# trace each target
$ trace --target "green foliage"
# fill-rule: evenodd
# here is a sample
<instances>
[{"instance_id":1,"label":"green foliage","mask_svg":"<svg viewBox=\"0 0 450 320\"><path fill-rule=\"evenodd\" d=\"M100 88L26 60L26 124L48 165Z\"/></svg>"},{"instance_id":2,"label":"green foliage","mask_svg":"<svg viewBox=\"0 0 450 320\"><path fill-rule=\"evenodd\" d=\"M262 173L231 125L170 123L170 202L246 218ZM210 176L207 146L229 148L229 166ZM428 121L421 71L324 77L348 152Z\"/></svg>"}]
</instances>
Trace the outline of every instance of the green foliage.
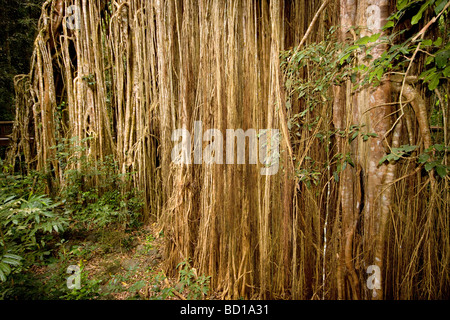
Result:
<instances>
[{"instance_id":1,"label":"green foliage","mask_svg":"<svg viewBox=\"0 0 450 320\"><path fill-rule=\"evenodd\" d=\"M154 238L152 234L150 234L146 236L146 241L144 243L144 249L142 250L144 253L148 253L149 251L153 249L153 243L155 239Z\"/></svg>"},{"instance_id":2,"label":"green foliage","mask_svg":"<svg viewBox=\"0 0 450 320\"><path fill-rule=\"evenodd\" d=\"M333 132L326 132L317 130L318 117L313 115L313 110L332 101L333 94L330 89L334 85L338 86L345 81L351 81L354 91L369 85L378 86L389 74L408 75L412 63L425 62L418 67L421 73L418 78L430 91L434 92L442 82L450 80L450 49L448 29L445 22L448 15L448 0L430 0L426 1L408 0L398 0L397 10L388 20L383 30L390 31L358 38L352 44L340 43L335 34L335 28L331 29L326 40L319 43L314 43L298 51L286 51L281 53L281 66L286 77L287 100L286 105L289 115L295 98L301 101L302 110L288 119L288 128L294 138L305 138L302 129L318 131L315 135L328 153L334 135L347 138L349 143L358 138L363 142L378 136L373 133L363 131L364 124L352 125L348 128ZM346 169L347 164L353 165L350 154L335 154L329 163L320 164L308 157L302 160L302 167L296 169L296 176L308 186L319 183L325 168L335 168L333 174L335 181L339 181L339 173ZM424 166L427 171L435 170L440 177L447 175L448 169L443 163L443 156L435 149L419 156L422 160L428 157ZM408 18L413 28L422 21L424 25L428 22L423 20L428 13L439 18L437 22L439 35L432 38L433 32L425 33L418 27L412 31L397 27ZM386 162L396 161L408 157L416 150L417 146L404 145L394 149L380 160L380 165ZM431 125L443 126L443 113L441 103L448 104L448 98L444 91L442 94L444 101L436 100L436 105L432 108L430 121ZM381 45L388 48L376 59L372 56L372 52ZM433 133L435 141L440 145L444 137ZM359 30L355 28L355 33L359 35ZM421 54L424 59L418 59Z\"/></svg>"},{"instance_id":3,"label":"green foliage","mask_svg":"<svg viewBox=\"0 0 450 320\"><path fill-rule=\"evenodd\" d=\"M191 267L189 261L183 261L177 265L177 268L180 268L179 273L180 278L179 280L181 291L187 289L188 292L187 299L191 300L194 299L198 300L203 298L207 294L209 290L210 276L205 276L203 273L201 276L197 276L195 269Z\"/></svg>"},{"instance_id":4,"label":"green foliage","mask_svg":"<svg viewBox=\"0 0 450 320\"><path fill-rule=\"evenodd\" d=\"M66 289L66 293L59 297L65 300L90 300L98 298L100 295L100 289L101 279L89 279L87 273L84 269L84 265L80 262L80 282L81 284L80 289Z\"/></svg>"},{"instance_id":5,"label":"green foliage","mask_svg":"<svg viewBox=\"0 0 450 320\"><path fill-rule=\"evenodd\" d=\"M337 170L333 171L333 176L336 182L339 182L340 173L345 170L348 164L349 164L353 167L355 166L351 156L352 156L350 152L346 153L347 154L338 153L333 156L332 161L335 161L336 165L336 169Z\"/></svg>"},{"instance_id":6,"label":"green foliage","mask_svg":"<svg viewBox=\"0 0 450 320\"><path fill-rule=\"evenodd\" d=\"M447 13L443 11L448 0L430 0L426 1L408 0L399 0L397 6L398 10L390 16L383 30L393 29L391 33L387 35L375 34L357 39L353 44L349 44L340 48L338 58L338 64L331 56L326 60L331 67L339 66L344 69L339 71L340 75L335 75L337 79L341 77L349 76L356 88L371 84L377 87L385 75L393 72L404 73L408 68L416 51L422 51L427 53L424 65L424 69L419 77L428 87L431 91L437 88L442 79L450 77L450 45L448 41L448 35L445 35L446 39L439 37L435 40L412 36L404 40L400 40L408 30L394 30L404 16L411 16L411 12L415 14L410 21L413 26L423 19L423 15L426 10L433 8L436 15L440 15L440 20L445 21ZM389 47L377 59L373 59L371 52L380 45ZM364 56L365 64L355 64L356 58L360 53ZM318 79L316 83L322 81Z\"/></svg>"},{"instance_id":7,"label":"green foliage","mask_svg":"<svg viewBox=\"0 0 450 320\"><path fill-rule=\"evenodd\" d=\"M64 211L59 208L60 203L55 203L47 196L30 193L26 195L15 194L17 184L5 185L5 181L1 178L2 191L0 197L0 280L5 282L6 276L15 271L19 272L23 269L26 268L37 259L42 260L52 252L48 244L54 239L54 235L63 231L69 223ZM19 184L20 186L27 179L23 179Z\"/></svg>"},{"instance_id":8,"label":"green foliage","mask_svg":"<svg viewBox=\"0 0 450 320\"><path fill-rule=\"evenodd\" d=\"M387 20L394 22L399 20L407 13L413 11L414 15L411 20L411 25L417 24L422 18L425 11L430 8L433 8L436 15L440 13L444 8L448 2L448 0L429 0L425 1L421 0L397 0L397 11ZM389 27L393 27L395 23L391 23L386 26Z\"/></svg>"},{"instance_id":9,"label":"green foliage","mask_svg":"<svg viewBox=\"0 0 450 320\"><path fill-rule=\"evenodd\" d=\"M84 76L83 75L82 80L88 82L86 83L90 86L94 86L96 84L95 75L92 74L88 74L90 75Z\"/></svg>"},{"instance_id":10,"label":"green foliage","mask_svg":"<svg viewBox=\"0 0 450 320\"><path fill-rule=\"evenodd\" d=\"M402 147L396 148L392 148L391 153L386 155L379 161L379 165L383 164L386 161L390 162L392 161L396 161L400 159L405 157L408 154L417 149L417 146L405 145L400 146Z\"/></svg>"},{"instance_id":11,"label":"green foliage","mask_svg":"<svg viewBox=\"0 0 450 320\"><path fill-rule=\"evenodd\" d=\"M93 138L89 137L80 140L77 136L69 139L61 139L59 144L52 148L56 150L56 159L64 170L64 184L60 196L71 213L71 217L78 227L90 229L95 228L103 228L113 224L132 225L138 223L139 213L143 203L135 189L124 193L126 184L130 182L132 173L123 174L119 173L118 163L111 154L102 160L92 159L85 156L87 146Z\"/></svg>"},{"instance_id":12,"label":"green foliage","mask_svg":"<svg viewBox=\"0 0 450 320\"><path fill-rule=\"evenodd\" d=\"M19 256L14 254L7 253L0 256L0 281L2 282L6 281L7 277L11 272L11 266L20 266L21 264L22 257Z\"/></svg>"},{"instance_id":13,"label":"green foliage","mask_svg":"<svg viewBox=\"0 0 450 320\"><path fill-rule=\"evenodd\" d=\"M446 39L439 37L435 39L425 38L424 34L418 33L418 36L413 36L409 38L400 45L393 45L386 53L385 57L391 61L398 60L395 64L389 63L388 65L381 60L374 61L373 68L381 68L385 71L404 71L410 63L413 53L420 50L427 54L424 65L424 69L418 78L426 84L431 92L436 89L444 78L450 79L450 66L449 62L450 56L450 45L448 42L449 34L443 34ZM442 20L444 25L448 14L448 9L446 7L448 0L430 0L426 1L408 0L399 0L397 3L397 11L389 17L388 21L384 28L386 30L391 28L395 28L398 23L404 20L403 18L413 15L410 21L412 26L417 25L423 18L426 11L432 9L432 13L440 17L438 23L440 26ZM384 40L389 39L388 44L392 44L396 37L403 33L404 29L399 32L393 32L393 36L388 38L384 37ZM441 33L446 32L445 28L441 28Z\"/></svg>"},{"instance_id":14,"label":"green foliage","mask_svg":"<svg viewBox=\"0 0 450 320\"><path fill-rule=\"evenodd\" d=\"M286 78L285 85L287 92L286 108L290 116L287 125L293 140L305 137L302 132L316 132L310 139L316 139L327 148L331 133L318 130L318 126L320 119L316 114L320 107L332 101L332 94L331 89L333 85L339 85L349 75L348 69L340 64L340 60L345 58L345 54L340 56L344 46L337 41L336 30L332 27L326 40L319 43L312 44L298 51L289 50L281 53L281 66ZM299 180L309 188L313 185L318 185L323 175L322 171L324 167L306 155L305 159L296 159L295 173ZM294 113L291 105L301 104L301 109ZM308 77L303 76L307 73Z\"/></svg>"},{"instance_id":15,"label":"green foliage","mask_svg":"<svg viewBox=\"0 0 450 320\"><path fill-rule=\"evenodd\" d=\"M20 252L32 252L37 255L42 259L42 255L48 254L48 251L43 251L46 245L46 241L52 238L51 236L52 232L62 232L67 225L67 219L64 214L57 211L58 203L53 203L51 199L44 195L36 195L30 194L28 198L17 198L14 196L2 197L0 208L1 229L4 230L0 245L10 248L20 246Z\"/></svg>"},{"instance_id":16,"label":"green foliage","mask_svg":"<svg viewBox=\"0 0 450 320\"><path fill-rule=\"evenodd\" d=\"M318 185L320 178L322 174L316 169L309 170L307 169L297 169L295 174L299 177L299 181L304 182L307 186L309 189L311 186L311 181L314 185Z\"/></svg>"},{"instance_id":17,"label":"green foliage","mask_svg":"<svg viewBox=\"0 0 450 320\"><path fill-rule=\"evenodd\" d=\"M329 108L333 100L332 87L341 85L348 80L356 87L360 85L359 78L361 74L368 71L368 66L362 65L356 65L355 60L358 54L364 50L370 51L369 45L379 40L380 34L364 37L349 45L344 44L338 41L335 28L331 28L327 37L324 41L307 46L302 50L281 52L281 66L287 79L285 84L287 91L287 97L286 108L290 111L295 99L300 100L301 112L292 114L288 122L288 128L294 138L304 138L302 131L306 129L309 132L317 132L309 139L317 139L319 144L323 146L327 154L335 136L347 139L349 143L359 138L364 142L378 136L374 133L364 131L365 124L358 124L352 125L347 128L333 131L325 131L318 128L321 116L316 115L315 110L320 112L320 107ZM324 171L331 167L335 168L333 175L335 180L339 182L339 174L346 168L347 164L354 166L351 154L335 154L330 163L319 163L307 156L301 163L301 167L296 167L296 175L309 189L313 184L317 186L324 176ZM382 70L377 70L372 77L376 75Z\"/></svg>"},{"instance_id":18,"label":"green foliage","mask_svg":"<svg viewBox=\"0 0 450 320\"><path fill-rule=\"evenodd\" d=\"M151 290L153 294L151 297L151 300L165 300L170 297L174 296L173 290L174 292L174 288L170 287L168 287L163 284L166 278L166 276L162 273L158 273L155 277L152 284L151 285Z\"/></svg>"},{"instance_id":19,"label":"green foliage","mask_svg":"<svg viewBox=\"0 0 450 320\"><path fill-rule=\"evenodd\" d=\"M80 199L74 203L67 203L68 207L71 212L71 217L77 226L91 230L95 228L103 228L112 225L127 225L135 223L139 217L138 212L140 205L138 199L121 194L120 191L116 190L107 191L99 195L99 191L96 188L82 193Z\"/></svg>"},{"instance_id":20,"label":"green foliage","mask_svg":"<svg viewBox=\"0 0 450 320\"><path fill-rule=\"evenodd\" d=\"M392 36L383 38L383 41L390 40L386 43L393 44L404 30L395 31L398 24L405 21L405 17L412 17L410 22L413 27L424 19L425 14L428 10L431 16L438 17L438 32L441 36L431 38L424 37L428 35L434 37L432 32L426 33L427 29L419 30L404 41L401 45L391 45L390 49L384 53L385 58L395 63L384 64L380 59L374 61L368 70L369 74L374 73L377 68L382 68L382 74L389 72L395 72L405 74L414 58L419 61L415 54L424 54L424 63L420 67L422 71L418 78L432 92L438 89L443 80L450 81L450 46L449 42L450 34L445 26L448 15L448 0L429 0L425 1L405 0L397 0L397 11L390 16L384 30L392 29ZM427 173L433 170L442 178L446 177L450 168L444 164L445 153L449 147L441 143L437 143L417 156L418 163L423 164ZM393 148L390 153L385 156L380 160L379 164L389 161L397 161L408 156L417 149L417 146L404 145L399 148ZM443 114L439 100L431 109L430 124L443 126ZM442 141L442 137L433 134L435 141ZM448 98L445 94L443 103L448 103Z\"/></svg>"},{"instance_id":21,"label":"green foliage","mask_svg":"<svg viewBox=\"0 0 450 320\"><path fill-rule=\"evenodd\" d=\"M448 44L444 47L440 49L437 43L442 43L442 38L440 38L432 44L439 49L432 55L428 57L425 63L426 65L431 67L431 68L422 72L419 77L423 82L428 84L429 90L433 90L437 88L440 82L441 78L450 78L450 66L449 62L450 54L450 44Z\"/></svg>"},{"instance_id":22,"label":"green foliage","mask_svg":"<svg viewBox=\"0 0 450 320\"><path fill-rule=\"evenodd\" d=\"M340 58L339 55L344 46L337 41L334 28L332 28L326 40L319 43L309 45L302 50L294 52L292 50L281 52L281 67L285 74L286 78L285 86L288 92L288 98L286 106L289 110L294 97L299 100L302 99L305 103L305 108L298 114L293 115L288 124L291 128L294 126L300 127L304 122L307 116L317 105L321 105L326 101L330 101L331 97L328 90L334 85L343 81L348 74L341 66L339 62L344 57ZM303 76L304 70L308 70L309 76L306 80Z\"/></svg>"},{"instance_id":23,"label":"green foliage","mask_svg":"<svg viewBox=\"0 0 450 320\"><path fill-rule=\"evenodd\" d=\"M445 146L441 144L434 144L430 148L426 149L424 153L420 154L417 159L418 163L423 164L426 171L429 172L432 170L435 170L439 177L444 178L449 174L450 170L449 166L444 165L444 158L446 154L450 151L450 146Z\"/></svg>"},{"instance_id":24,"label":"green foliage","mask_svg":"<svg viewBox=\"0 0 450 320\"><path fill-rule=\"evenodd\" d=\"M18 173L14 173L12 168L4 164L0 158L0 189L3 194L15 195L18 198L27 197L31 194L43 194L45 190L45 176L39 172L35 171L30 171L27 175L23 175Z\"/></svg>"},{"instance_id":25,"label":"green foliage","mask_svg":"<svg viewBox=\"0 0 450 320\"><path fill-rule=\"evenodd\" d=\"M450 172L450 167L443 164L444 158L446 152L450 151L450 147L439 144L435 144L417 156L417 161L419 164L423 164L426 171L429 172L434 169L437 174L442 178L448 175L449 170ZM379 166L385 162L394 162L399 160L410 156L412 152L416 151L418 147L409 145L403 145L398 148L392 148L391 153L385 155L379 162Z\"/></svg>"},{"instance_id":26,"label":"green foliage","mask_svg":"<svg viewBox=\"0 0 450 320\"><path fill-rule=\"evenodd\" d=\"M66 288L65 279L66 275L64 271L57 270L46 277L42 275L38 275L30 271L13 274L7 282L0 283L0 300L52 300L59 299L59 297L65 293Z\"/></svg>"}]
</instances>

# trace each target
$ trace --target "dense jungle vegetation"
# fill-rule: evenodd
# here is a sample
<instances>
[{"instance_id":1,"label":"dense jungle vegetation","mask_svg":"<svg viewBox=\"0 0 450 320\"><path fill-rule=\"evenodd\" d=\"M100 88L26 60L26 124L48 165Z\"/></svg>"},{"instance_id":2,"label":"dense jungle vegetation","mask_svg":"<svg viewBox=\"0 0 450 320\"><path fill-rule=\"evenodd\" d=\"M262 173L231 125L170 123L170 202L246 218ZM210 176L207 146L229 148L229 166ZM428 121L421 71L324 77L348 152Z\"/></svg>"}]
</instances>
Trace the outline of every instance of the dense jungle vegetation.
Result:
<instances>
[{"instance_id":1,"label":"dense jungle vegetation","mask_svg":"<svg viewBox=\"0 0 450 320\"><path fill-rule=\"evenodd\" d=\"M10 144L0 163L0 299L440 299L450 298L450 225L449 150L450 41L449 0L288 0L241 1L193 0L179 1L125 0L2 1L0 37L0 120L15 120ZM231 157L224 134L237 129L258 131L259 161L251 162L251 137L233 140ZM184 164L174 161L176 134L181 128L194 134L185 157L195 156L192 163ZM239 153L240 140L247 156L243 165L233 150ZM276 163L276 172L263 171ZM197 136L200 120L204 130Z\"/></svg>"}]
</instances>

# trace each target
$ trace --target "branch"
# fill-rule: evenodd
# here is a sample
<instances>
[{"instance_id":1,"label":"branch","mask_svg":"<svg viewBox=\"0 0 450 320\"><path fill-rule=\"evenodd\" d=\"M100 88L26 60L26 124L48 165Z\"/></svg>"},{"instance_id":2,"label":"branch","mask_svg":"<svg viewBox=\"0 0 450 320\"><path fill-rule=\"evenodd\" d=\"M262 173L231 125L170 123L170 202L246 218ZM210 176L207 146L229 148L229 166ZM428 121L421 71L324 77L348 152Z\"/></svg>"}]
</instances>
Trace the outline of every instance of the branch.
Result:
<instances>
[{"instance_id":1,"label":"branch","mask_svg":"<svg viewBox=\"0 0 450 320\"><path fill-rule=\"evenodd\" d=\"M413 42L418 39L416 38L422 37L429 27L436 22L446 9L450 6L450 2L448 2L441 12L435 17L428 22L419 32L412 40Z\"/></svg>"},{"instance_id":2,"label":"branch","mask_svg":"<svg viewBox=\"0 0 450 320\"><path fill-rule=\"evenodd\" d=\"M322 4L321 6L316 13L309 26L305 34L299 44L296 48L293 54L294 55L296 54L303 45L307 39L313 28L322 11L324 10L329 1L330 0L325 0Z\"/></svg>"},{"instance_id":3,"label":"branch","mask_svg":"<svg viewBox=\"0 0 450 320\"><path fill-rule=\"evenodd\" d=\"M316 13L305 34L300 43L297 47L295 52L295 54L298 50L304 43L311 32L314 25L321 13L325 8L329 1L330 0L325 0L321 6Z\"/></svg>"}]
</instances>

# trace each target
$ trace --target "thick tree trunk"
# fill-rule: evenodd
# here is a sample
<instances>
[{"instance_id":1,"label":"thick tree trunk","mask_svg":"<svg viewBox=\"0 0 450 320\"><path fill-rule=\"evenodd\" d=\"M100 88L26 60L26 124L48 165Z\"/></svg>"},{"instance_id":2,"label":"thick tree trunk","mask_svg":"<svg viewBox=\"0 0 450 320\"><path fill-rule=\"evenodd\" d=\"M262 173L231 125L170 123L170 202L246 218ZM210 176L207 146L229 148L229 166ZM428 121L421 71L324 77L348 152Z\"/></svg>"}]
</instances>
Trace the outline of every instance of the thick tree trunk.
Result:
<instances>
[{"instance_id":1,"label":"thick tree trunk","mask_svg":"<svg viewBox=\"0 0 450 320\"><path fill-rule=\"evenodd\" d=\"M342 174L339 187L342 213L342 234L340 260L341 276L339 282L342 286L347 278L354 299L361 298L360 289L364 289L364 297L368 298L367 288L364 283L360 283L354 263L359 263L355 254L357 245L355 233L359 224L363 225L363 242L364 252L368 252L363 258L365 268L375 265L383 269L383 257L379 256L384 246L384 230L386 215L382 214L385 207L390 205L385 200L390 198L380 196L387 169L385 166L378 167L378 162L385 154L386 135L391 125L390 117L391 107L386 104L390 102L390 85L387 81L375 88L366 88L357 92L351 92L352 83L348 82L345 86L335 87L334 113L333 118L336 129L348 131L351 125L359 126L366 125L360 130L369 133L376 133L377 137L364 142L360 138L356 139L348 146L347 141L348 137L338 138L338 150L344 156L350 152L357 165L353 168L348 164ZM387 0L372 1L362 0L340 0L341 29L340 40L352 42L356 39L356 35L352 27L359 27L361 37L381 32L389 13ZM378 58L387 47L379 45L372 52L373 59ZM374 291L373 297L382 298L381 288ZM340 289L342 299L343 289Z\"/></svg>"},{"instance_id":2,"label":"thick tree trunk","mask_svg":"<svg viewBox=\"0 0 450 320\"><path fill-rule=\"evenodd\" d=\"M382 191L387 176L395 175L384 165L378 167L378 162L386 153L385 149L388 133L392 124L390 115L393 109L389 104L391 98L390 85L389 81L384 81L374 89L368 88L360 93L358 99L358 106L361 124L366 124L367 132L377 134L377 137L370 139L361 145L360 152L360 161L365 174L364 206L363 210L364 238L363 248L366 253L364 258L365 270L371 265L377 265L381 271L379 283L372 292L372 298L383 299L383 279L385 268L384 258L385 236L385 230L391 198L389 194L390 189ZM382 33L382 29L389 15L389 0L377 0L375 1L361 1L358 7L362 9L358 14L359 19L358 24L362 26L361 36ZM373 59L377 59L387 49L387 45L377 45L372 52ZM386 180L393 181L390 177ZM365 291L367 296L367 286Z\"/></svg>"}]
</instances>

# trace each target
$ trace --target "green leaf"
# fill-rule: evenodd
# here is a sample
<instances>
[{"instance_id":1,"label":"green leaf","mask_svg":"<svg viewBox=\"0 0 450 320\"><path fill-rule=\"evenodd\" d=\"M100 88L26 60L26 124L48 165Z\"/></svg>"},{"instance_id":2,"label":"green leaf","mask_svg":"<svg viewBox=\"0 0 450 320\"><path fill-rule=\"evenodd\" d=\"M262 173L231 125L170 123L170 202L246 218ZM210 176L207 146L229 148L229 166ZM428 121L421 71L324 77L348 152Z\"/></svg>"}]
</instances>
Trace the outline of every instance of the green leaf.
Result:
<instances>
[{"instance_id":1,"label":"green leaf","mask_svg":"<svg viewBox=\"0 0 450 320\"><path fill-rule=\"evenodd\" d=\"M378 33L371 35L369 39L369 42L375 42L380 38L381 34L382 33Z\"/></svg>"},{"instance_id":2,"label":"green leaf","mask_svg":"<svg viewBox=\"0 0 450 320\"><path fill-rule=\"evenodd\" d=\"M339 182L339 175L336 170L335 172L334 170L333 175L336 182Z\"/></svg>"},{"instance_id":3,"label":"green leaf","mask_svg":"<svg viewBox=\"0 0 450 320\"><path fill-rule=\"evenodd\" d=\"M444 166L440 164L436 165L435 169L438 174L441 178L444 178L447 174L447 168Z\"/></svg>"},{"instance_id":4,"label":"green leaf","mask_svg":"<svg viewBox=\"0 0 450 320\"><path fill-rule=\"evenodd\" d=\"M355 44L360 45L365 45L372 42L376 42L379 38L381 35L381 33L377 33L370 36L366 36L359 39L355 42Z\"/></svg>"},{"instance_id":5,"label":"green leaf","mask_svg":"<svg viewBox=\"0 0 450 320\"><path fill-rule=\"evenodd\" d=\"M422 154L421 153L418 157L418 162L420 163L424 163L428 161L430 157L431 156L425 153Z\"/></svg>"},{"instance_id":6,"label":"green leaf","mask_svg":"<svg viewBox=\"0 0 450 320\"><path fill-rule=\"evenodd\" d=\"M422 5L419 11L411 20L411 24L414 25L418 23L422 18L422 16L423 12L427 9L432 1L435 1L433 0L428 0L427 2Z\"/></svg>"},{"instance_id":7,"label":"green leaf","mask_svg":"<svg viewBox=\"0 0 450 320\"><path fill-rule=\"evenodd\" d=\"M383 28L383 31L388 29L394 27L395 25L394 21L391 20L387 22Z\"/></svg>"},{"instance_id":8,"label":"green leaf","mask_svg":"<svg viewBox=\"0 0 450 320\"><path fill-rule=\"evenodd\" d=\"M433 62L435 57L431 56L429 56L426 58L425 65L428 65Z\"/></svg>"},{"instance_id":9,"label":"green leaf","mask_svg":"<svg viewBox=\"0 0 450 320\"><path fill-rule=\"evenodd\" d=\"M443 39L440 37L438 37L438 38L433 44L438 47L440 47L442 44Z\"/></svg>"},{"instance_id":10,"label":"green leaf","mask_svg":"<svg viewBox=\"0 0 450 320\"><path fill-rule=\"evenodd\" d=\"M450 77L450 66L448 66L444 69L443 74L445 77Z\"/></svg>"},{"instance_id":11,"label":"green leaf","mask_svg":"<svg viewBox=\"0 0 450 320\"><path fill-rule=\"evenodd\" d=\"M51 218L55 217L55 214L47 211L43 211L42 214L46 216Z\"/></svg>"},{"instance_id":12,"label":"green leaf","mask_svg":"<svg viewBox=\"0 0 450 320\"><path fill-rule=\"evenodd\" d=\"M21 256L9 253L7 253L2 256L4 257L18 260L22 260L22 257Z\"/></svg>"},{"instance_id":13,"label":"green leaf","mask_svg":"<svg viewBox=\"0 0 450 320\"><path fill-rule=\"evenodd\" d=\"M437 174L442 178L444 178L447 174L447 168L441 164L437 164L439 165L436 165L435 169Z\"/></svg>"},{"instance_id":14,"label":"green leaf","mask_svg":"<svg viewBox=\"0 0 450 320\"><path fill-rule=\"evenodd\" d=\"M402 155L403 157L403 152L399 152L398 150L393 149L393 153L389 155L388 156L388 160L390 161L394 160L395 161L399 160L401 157Z\"/></svg>"},{"instance_id":15,"label":"green leaf","mask_svg":"<svg viewBox=\"0 0 450 320\"><path fill-rule=\"evenodd\" d=\"M2 262L7 264L9 265L16 266L20 265L20 261L15 260L15 259L8 258L4 258L3 257Z\"/></svg>"},{"instance_id":16,"label":"green leaf","mask_svg":"<svg viewBox=\"0 0 450 320\"><path fill-rule=\"evenodd\" d=\"M431 69L425 71L420 74L419 79L424 79L422 80L427 81L433 76L431 75L437 71L437 68L435 67Z\"/></svg>"},{"instance_id":17,"label":"green leaf","mask_svg":"<svg viewBox=\"0 0 450 320\"><path fill-rule=\"evenodd\" d=\"M405 152L406 153L408 153L413 151L418 148L417 147L416 145L402 145L399 149Z\"/></svg>"},{"instance_id":18,"label":"green leaf","mask_svg":"<svg viewBox=\"0 0 450 320\"><path fill-rule=\"evenodd\" d=\"M442 0L439 2L438 0L438 2L434 10L435 10L435 13L438 14L440 13L448 2L448 0Z\"/></svg>"},{"instance_id":19,"label":"green leaf","mask_svg":"<svg viewBox=\"0 0 450 320\"><path fill-rule=\"evenodd\" d=\"M397 10L399 11L403 9L407 6L408 2L408 0L398 0L397 3Z\"/></svg>"},{"instance_id":20,"label":"green leaf","mask_svg":"<svg viewBox=\"0 0 450 320\"><path fill-rule=\"evenodd\" d=\"M2 270L3 271L5 275L9 275L11 271L11 269L9 265L5 263L1 262L0 263L0 270Z\"/></svg>"},{"instance_id":21,"label":"green leaf","mask_svg":"<svg viewBox=\"0 0 450 320\"><path fill-rule=\"evenodd\" d=\"M450 50L442 50L437 53L435 57L436 66L439 68L445 68L448 64L448 60L450 57Z\"/></svg>"},{"instance_id":22,"label":"green leaf","mask_svg":"<svg viewBox=\"0 0 450 320\"><path fill-rule=\"evenodd\" d=\"M434 74L430 82L429 83L428 87L430 91L432 91L438 87L440 80L440 78L439 73L435 73L437 74Z\"/></svg>"},{"instance_id":23,"label":"green leaf","mask_svg":"<svg viewBox=\"0 0 450 320\"><path fill-rule=\"evenodd\" d=\"M422 17L422 11L420 11L412 18L411 23L413 25L417 24L418 22Z\"/></svg>"},{"instance_id":24,"label":"green leaf","mask_svg":"<svg viewBox=\"0 0 450 320\"><path fill-rule=\"evenodd\" d=\"M131 286L130 287L128 290L129 292L133 292L141 290L145 285L145 281L141 280L142 281L139 281L135 283Z\"/></svg>"},{"instance_id":25,"label":"green leaf","mask_svg":"<svg viewBox=\"0 0 450 320\"><path fill-rule=\"evenodd\" d=\"M431 162L429 162L425 164L425 170L428 172L434 168L436 164L437 163Z\"/></svg>"},{"instance_id":26,"label":"green leaf","mask_svg":"<svg viewBox=\"0 0 450 320\"><path fill-rule=\"evenodd\" d=\"M386 155L382 157L378 164L378 165L382 165L386 160L388 160L389 155Z\"/></svg>"},{"instance_id":27,"label":"green leaf","mask_svg":"<svg viewBox=\"0 0 450 320\"><path fill-rule=\"evenodd\" d=\"M427 39L423 41L422 40L422 45L427 46L431 46L433 43L431 39Z\"/></svg>"},{"instance_id":28,"label":"green leaf","mask_svg":"<svg viewBox=\"0 0 450 320\"><path fill-rule=\"evenodd\" d=\"M384 69L382 67L378 67L375 71L376 72L374 72L378 80L382 80L381 79L384 73Z\"/></svg>"},{"instance_id":29,"label":"green leaf","mask_svg":"<svg viewBox=\"0 0 450 320\"><path fill-rule=\"evenodd\" d=\"M359 39L355 42L355 44L360 45L367 45L365 44L369 43L369 41L370 37L368 36L364 36L366 37L363 37Z\"/></svg>"}]
</instances>

